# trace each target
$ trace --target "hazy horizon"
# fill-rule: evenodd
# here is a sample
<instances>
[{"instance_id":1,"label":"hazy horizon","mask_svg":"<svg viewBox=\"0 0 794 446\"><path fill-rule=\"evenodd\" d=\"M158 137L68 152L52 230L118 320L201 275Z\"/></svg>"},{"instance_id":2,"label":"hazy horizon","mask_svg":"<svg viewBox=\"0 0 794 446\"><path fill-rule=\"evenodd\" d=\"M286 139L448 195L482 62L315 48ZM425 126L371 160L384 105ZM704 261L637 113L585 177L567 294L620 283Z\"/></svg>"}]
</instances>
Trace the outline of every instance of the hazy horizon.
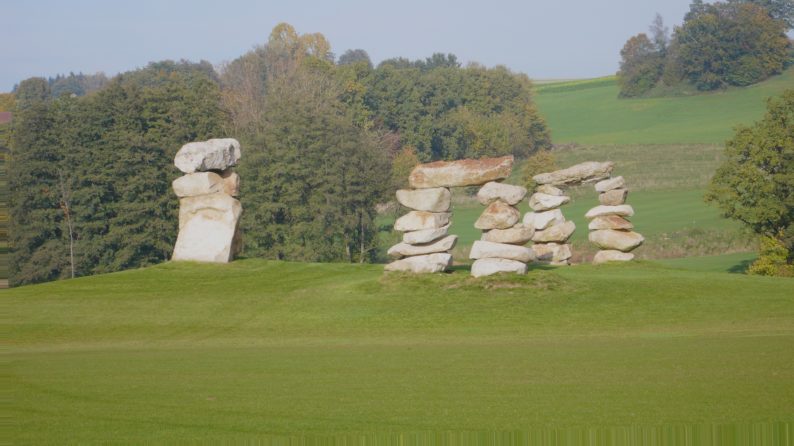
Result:
<instances>
[{"instance_id":1,"label":"hazy horizon","mask_svg":"<svg viewBox=\"0 0 794 446\"><path fill-rule=\"evenodd\" d=\"M661 13L670 29L681 22L690 0L616 0L608 4L577 0L564 2L532 1L525 2L493 1L483 8L481 2L422 2L411 0L398 4L349 0L334 4L312 1L291 4L247 1L210 2L206 1L161 3L154 0L144 0L131 4L85 0L61 4L52 0L40 2L8 5L0 23L0 39L14 44L0 47L4 68L0 74L0 91L9 91L22 80L34 76L53 77L59 74L103 72L109 76L144 66L149 62L167 59L206 60L216 65L232 60L257 45L265 43L271 30L279 22L289 22L300 33L321 32L331 43L333 52L338 56L348 49L361 48L368 52L374 64L393 57L424 58L435 52L454 53L462 63L477 62L487 66L503 65L536 79L585 78L614 74L618 68L620 50L628 38L647 29L655 14Z\"/></svg>"}]
</instances>

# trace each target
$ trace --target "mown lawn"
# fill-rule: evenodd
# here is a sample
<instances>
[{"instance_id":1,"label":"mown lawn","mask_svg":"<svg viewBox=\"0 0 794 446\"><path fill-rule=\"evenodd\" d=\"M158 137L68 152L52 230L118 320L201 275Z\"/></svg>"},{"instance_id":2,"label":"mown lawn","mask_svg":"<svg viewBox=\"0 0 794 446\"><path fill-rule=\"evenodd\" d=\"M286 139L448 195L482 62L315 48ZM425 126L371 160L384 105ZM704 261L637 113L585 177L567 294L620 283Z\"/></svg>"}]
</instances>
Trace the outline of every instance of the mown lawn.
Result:
<instances>
[{"instance_id":1,"label":"mown lawn","mask_svg":"<svg viewBox=\"0 0 794 446\"><path fill-rule=\"evenodd\" d=\"M168 263L151 268L1 291L6 315L7 341L2 353L5 365L7 442L35 444L88 442L217 441L269 435L386 432L508 431L541 428L664 426L759 423L794 421L794 280L687 271L646 263L533 270L528 276L472 280L464 269L450 274L417 277L385 275L379 265L304 264L244 259L225 266Z\"/></svg>"},{"instance_id":2,"label":"mown lawn","mask_svg":"<svg viewBox=\"0 0 794 446\"><path fill-rule=\"evenodd\" d=\"M794 84L794 68L789 68L786 72L756 85L719 92L689 96L640 99L618 99L618 88L614 78L541 85L537 89L536 102L541 113L548 121L555 143L606 144L673 144L692 143L721 144L732 135L734 126L741 124L748 125L764 116L766 98L779 95Z\"/></svg>"}]
</instances>

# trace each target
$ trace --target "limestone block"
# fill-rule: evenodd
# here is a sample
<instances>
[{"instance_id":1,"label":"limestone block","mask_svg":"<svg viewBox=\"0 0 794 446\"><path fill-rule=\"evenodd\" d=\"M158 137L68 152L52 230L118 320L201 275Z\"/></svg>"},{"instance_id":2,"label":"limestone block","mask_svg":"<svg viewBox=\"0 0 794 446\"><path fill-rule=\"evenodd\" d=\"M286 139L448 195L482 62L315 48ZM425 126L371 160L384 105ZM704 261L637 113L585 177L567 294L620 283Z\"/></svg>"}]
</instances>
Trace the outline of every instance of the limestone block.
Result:
<instances>
[{"instance_id":1,"label":"limestone block","mask_svg":"<svg viewBox=\"0 0 794 446\"><path fill-rule=\"evenodd\" d=\"M175 179L172 183L172 187L176 195L180 198L193 196L206 195L216 193L223 191L223 180L221 176L213 172L196 172L198 173L187 174Z\"/></svg>"},{"instance_id":2,"label":"limestone block","mask_svg":"<svg viewBox=\"0 0 794 446\"><path fill-rule=\"evenodd\" d=\"M447 253L436 253L434 254L422 255L410 257L395 261L386 265L383 269L386 271L420 273L436 273L445 271L452 266L452 255Z\"/></svg>"},{"instance_id":3,"label":"limestone block","mask_svg":"<svg viewBox=\"0 0 794 446\"><path fill-rule=\"evenodd\" d=\"M560 209L554 209L549 211L535 212L529 212L524 216L523 223L526 225L531 225L536 231L545 229L554 225L564 223L565 219Z\"/></svg>"},{"instance_id":4,"label":"limestone block","mask_svg":"<svg viewBox=\"0 0 794 446\"><path fill-rule=\"evenodd\" d=\"M485 258L476 260L471 267L471 275L474 277L481 277L501 273L507 273L526 274L527 270L527 264L513 260L497 258Z\"/></svg>"},{"instance_id":5,"label":"limestone block","mask_svg":"<svg viewBox=\"0 0 794 446\"><path fill-rule=\"evenodd\" d=\"M417 190L402 189L397 191L396 195L398 202L404 206L414 210L433 212L445 212L450 209L451 201L451 193L448 188L438 187L440 188L416 189Z\"/></svg>"},{"instance_id":6,"label":"limestone block","mask_svg":"<svg viewBox=\"0 0 794 446\"><path fill-rule=\"evenodd\" d=\"M608 215L594 218L588 225L588 229L593 230L607 229L626 230L633 229L633 224L624 218L617 215Z\"/></svg>"},{"instance_id":7,"label":"limestone block","mask_svg":"<svg viewBox=\"0 0 794 446\"><path fill-rule=\"evenodd\" d=\"M528 262L534 259L534 255L532 249L526 247L508 244L491 242L479 240L474 242L470 254L470 259L497 258L516 260L522 262Z\"/></svg>"},{"instance_id":8,"label":"limestone block","mask_svg":"<svg viewBox=\"0 0 794 446\"><path fill-rule=\"evenodd\" d=\"M212 170L224 170L231 166L236 165L241 156L241 151L239 142L235 139L231 138L225 138L221 139L212 139L205 141L197 142L193 142L183 145L177 153L174 162L177 168L186 173L200 172Z\"/></svg>"},{"instance_id":9,"label":"limestone block","mask_svg":"<svg viewBox=\"0 0 794 446\"><path fill-rule=\"evenodd\" d=\"M600 204L604 205L611 206L621 205L625 203L627 197L628 191L627 189L612 189L612 190L599 194L599 200Z\"/></svg>"},{"instance_id":10,"label":"limestone block","mask_svg":"<svg viewBox=\"0 0 794 446\"><path fill-rule=\"evenodd\" d=\"M550 195L542 193L534 193L529 200L529 206L536 211L545 211L555 209L571 201L569 196L562 196Z\"/></svg>"},{"instance_id":11,"label":"limestone block","mask_svg":"<svg viewBox=\"0 0 794 446\"><path fill-rule=\"evenodd\" d=\"M625 205L609 206L601 205L593 208L588 211L585 216L588 219L593 219L597 217L612 215L616 215L624 217L630 217L634 215L634 211L631 205Z\"/></svg>"},{"instance_id":12,"label":"limestone block","mask_svg":"<svg viewBox=\"0 0 794 446\"><path fill-rule=\"evenodd\" d=\"M495 201L486 208L474 224L475 228L483 230L500 229L506 229L515 225L518 221L520 217L520 212L516 208L501 201Z\"/></svg>"},{"instance_id":13,"label":"limestone block","mask_svg":"<svg viewBox=\"0 0 794 446\"><path fill-rule=\"evenodd\" d=\"M495 229L485 232L482 236L482 240L498 243L502 243L523 245L531 240L535 232L532 227L519 223L510 228L504 229Z\"/></svg>"},{"instance_id":14,"label":"limestone block","mask_svg":"<svg viewBox=\"0 0 794 446\"><path fill-rule=\"evenodd\" d=\"M601 193L620 188L624 188L625 184L625 179L621 176L611 178L597 182L594 187L597 192Z\"/></svg>"},{"instance_id":15,"label":"limestone block","mask_svg":"<svg viewBox=\"0 0 794 446\"><path fill-rule=\"evenodd\" d=\"M180 218L179 231L173 255L172 260L187 260L207 262L225 263L231 261L236 250L235 241L237 234L239 218L242 212L242 208L239 201L224 193L180 198Z\"/></svg>"},{"instance_id":16,"label":"limestone block","mask_svg":"<svg viewBox=\"0 0 794 446\"><path fill-rule=\"evenodd\" d=\"M389 256L398 258L444 252L451 250L456 244L458 236L456 235L450 235L434 242L418 245L413 245L405 243L400 243L390 248L387 252Z\"/></svg>"},{"instance_id":17,"label":"limestone block","mask_svg":"<svg viewBox=\"0 0 794 446\"><path fill-rule=\"evenodd\" d=\"M394 229L401 232L414 231L429 229L437 229L447 225L450 221L451 213L435 213L423 211L412 211L401 217L395 222Z\"/></svg>"},{"instance_id":18,"label":"limestone block","mask_svg":"<svg viewBox=\"0 0 794 446\"><path fill-rule=\"evenodd\" d=\"M415 189L441 187L453 187L477 185L481 185L488 182L507 178L512 171L514 158L512 155L498 158L468 159L453 161L438 161L416 166L412 171L409 177L409 186Z\"/></svg>"},{"instance_id":19,"label":"limestone block","mask_svg":"<svg viewBox=\"0 0 794 446\"><path fill-rule=\"evenodd\" d=\"M572 221L566 221L566 222L552 226L541 231L536 231L531 240L536 243L549 243L547 242L563 243L569 239L575 231L576 227L575 223Z\"/></svg>"},{"instance_id":20,"label":"limestone block","mask_svg":"<svg viewBox=\"0 0 794 446\"><path fill-rule=\"evenodd\" d=\"M630 253L625 253L620 251L614 250L601 250L596 253L593 260L593 264L601 264L609 262L622 261L630 261L634 259L634 254Z\"/></svg>"},{"instance_id":21,"label":"limestone block","mask_svg":"<svg viewBox=\"0 0 794 446\"><path fill-rule=\"evenodd\" d=\"M488 205L493 202L500 200L510 205L516 205L527 195L527 189L523 187L495 182L488 182L477 192L477 198L480 203L484 205Z\"/></svg>"},{"instance_id":22,"label":"limestone block","mask_svg":"<svg viewBox=\"0 0 794 446\"><path fill-rule=\"evenodd\" d=\"M549 184L554 186L565 185L572 185L602 180L609 177L614 167L614 163L610 162L584 162L571 167L553 172L540 174L533 176L533 180L540 185Z\"/></svg>"},{"instance_id":23,"label":"limestone block","mask_svg":"<svg viewBox=\"0 0 794 446\"><path fill-rule=\"evenodd\" d=\"M406 232L403 235L403 242L410 244L418 244L429 243L447 235L450 225L450 223L440 228L420 230L416 231Z\"/></svg>"},{"instance_id":24,"label":"limestone block","mask_svg":"<svg viewBox=\"0 0 794 446\"><path fill-rule=\"evenodd\" d=\"M589 233L589 240L601 249L606 250L616 250L626 252L630 251L641 245L644 241L644 237L638 233L631 231L622 231L607 229L593 231Z\"/></svg>"}]
</instances>

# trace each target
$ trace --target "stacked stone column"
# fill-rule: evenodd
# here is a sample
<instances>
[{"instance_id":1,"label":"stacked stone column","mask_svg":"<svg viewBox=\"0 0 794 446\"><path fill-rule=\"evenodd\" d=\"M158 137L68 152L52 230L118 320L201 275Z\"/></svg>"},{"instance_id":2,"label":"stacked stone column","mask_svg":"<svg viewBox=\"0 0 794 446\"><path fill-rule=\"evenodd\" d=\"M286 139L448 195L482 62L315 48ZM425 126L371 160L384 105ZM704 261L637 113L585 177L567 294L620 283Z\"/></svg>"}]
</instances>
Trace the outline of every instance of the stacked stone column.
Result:
<instances>
[{"instance_id":1,"label":"stacked stone column","mask_svg":"<svg viewBox=\"0 0 794 446\"><path fill-rule=\"evenodd\" d=\"M487 207L475 223L475 227L483 231L482 240L475 241L470 252L470 258L475 260L471 266L471 276L478 277L504 272L523 274L527 273L527 263L534 259L533 251L523 245L530 241L534 233L532 227L520 223L520 211L515 207L527 194L526 188L518 186L502 184L497 182L488 182L478 191L477 196L478 201Z\"/></svg>"},{"instance_id":2,"label":"stacked stone column","mask_svg":"<svg viewBox=\"0 0 794 446\"><path fill-rule=\"evenodd\" d=\"M525 225L534 228L532 249L537 261L554 265L570 265L569 260L572 256L571 247L568 241L576 229L575 222L565 219L560 207L570 202L571 198L560 189L550 185L546 184L537 187L535 193L529 198L529 206L533 211L526 214L523 221Z\"/></svg>"},{"instance_id":3,"label":"stacked stone column","mask_svg":"<svg viewBox=\"0 0 794 446\"><path fill-rule=\"evenodd\" d=\"M505 179L511 174L514 159L511 155L497 158L487 158L475 160L441 161L418 165L412 171L409 177L409 189L397 190L397 200L412 211L396 220L394 229L403 233L403 241L389 249L388 254L399 259L385 266L385 271L401 271L417 273L432 273L445 271L452 265L453 259L449 251L455 246L457 235L447 235L451 222L451 194L448 188L481 185L492 181Z\"/></svg>"},{"instance_id":4,"label":"stacked stone column","mask_svg":"<svg viewBox=\"0 0 794 446\"><path fill-rule=\"evenodd\" d=\"M396 192L397 200L402 205L412 210L395 221L394 229L403 233L402 242L388 249L388 255L399 259L385 266L387 271L404 271L416 273L432 273L444 271L452 265L452 255L448 252L456 245L457 235L447 235L451 222L451 191L445 187L420 189L403 189Z\"/></svg>"},{"instance_id":5,"label":"stacked stone column","mask_svg":"<svg viewBox=\"0 0 794 446\"><path fill-rule=\"evenodd\" d=\"M625 204L628 192L625 186L625 181L623 176L606 179L595 184L595 188L599 195L600 205L587 212L586 217L591 220L588 226L590 231L589 240L601 249L594 257L593 263L598 264L613 261L630 261L635 257L631 252L644 242L643 236L633 231L633 224L626 218L634 215L634 209L629 205Z\"/></svg>"},{"instance_id":6,"label":"stacked stone column","mask_svg":"<svg viewBox=\"0 0 794 446\"><path fill-rule=\"evenodd\" d=\"M240 180L232 166L236 165L241 156L240 144L236 139L226 138L186 144L178 152L175 158L175 164L185 175L173 181L172 187L180 202L179 219L179 231L172 260L184 260L223 263L231 261L241 248L241 240L238 225L242 207L238 200Z\"/></svg>"}]
</instances>

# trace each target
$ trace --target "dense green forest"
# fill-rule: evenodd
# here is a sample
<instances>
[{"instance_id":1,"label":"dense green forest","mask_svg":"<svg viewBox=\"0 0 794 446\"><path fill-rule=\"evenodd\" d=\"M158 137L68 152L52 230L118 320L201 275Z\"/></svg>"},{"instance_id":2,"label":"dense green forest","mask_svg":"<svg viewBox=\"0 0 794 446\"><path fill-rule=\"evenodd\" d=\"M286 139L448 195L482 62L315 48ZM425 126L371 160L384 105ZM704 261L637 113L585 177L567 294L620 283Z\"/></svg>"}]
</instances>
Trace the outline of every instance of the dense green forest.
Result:
<instances>
[{"instance_id":1,"label":"dense green forest","mask_svg":"<svg viewBox=\"0 0 794 446\"><path fill-rule=\"evenodd\" d=\"M244 155L238 168L242 181L244 255L287 260L372 262L377 248L375 205L391 196L414 164L422 161L509 154L525 156L552 146L547 126L535 110L530 79L503 67L461 66L454 55L435 54L424 60L391 59L374 67L364 50L350 50L336 60L322 34L300 34L286 23L274 28L267 42L216 70L208 62L163 61L107 79L101 75L73 75L23 80L15 90L14 116L10 138L11 245L10 282L14 285L120 270L168 260L176 235L176 202L169 185L179 175L171 160L184 142L229 136L240 139Z\"/></svg>"},{"instance_id":2,"label":"dense green forest","mask_svg":"<svg viewBox=\"0 0 794 446\"><path fill-rule=\"evenodd\" d=\"M723 2L705 3L701 0L694 0L680 27L676 27L671 36L658 13L649 30L649 34L641 33L630 38L620 52L621 62L618 76L621 97L634 97L648 95L678 94L691 88L700 91L723 89L729 86L745 86L754 84L781 72L794 62L793 46L785 33L794 26L794 3L790 0L730 0Z\"/></svg>"}]
</instances>

